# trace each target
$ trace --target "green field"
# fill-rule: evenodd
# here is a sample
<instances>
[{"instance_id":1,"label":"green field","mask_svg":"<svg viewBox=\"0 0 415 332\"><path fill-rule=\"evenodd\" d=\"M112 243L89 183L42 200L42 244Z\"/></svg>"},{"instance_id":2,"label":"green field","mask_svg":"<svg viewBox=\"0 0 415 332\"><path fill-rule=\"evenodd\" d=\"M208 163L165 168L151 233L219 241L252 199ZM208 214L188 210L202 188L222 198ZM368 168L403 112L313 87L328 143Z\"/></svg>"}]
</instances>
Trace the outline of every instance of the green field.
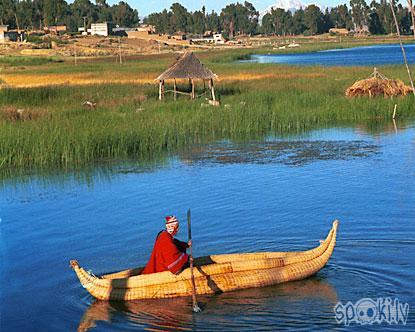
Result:
<instances>
[{"instance_id":1,"label":"green field","mask_svg":"<svg viewBox=\"0 0 415 332\"><path fill-rule=\"evenodd\" d=\"M82 61L77 67L70 61L41 61L22 68L5 64L2 71L2 88L0 92L0 169L9 171L15 169L40 169L81 167L99 162L116 161L127 159L140 160L164 153L171 153L194 143L209 142L220 139L243 140L263 137L270 134L281 135L297 134L312 129L334 126L352 126L361 125L369 131L379 125L391 123L393 108L397 104L398 122L415 118L414 100L412 96L389 99L381 98L365 98L349 99L344 96L345 89L359 79L368 77L374 68L355 67L341 68L303 67L267 64L234 63L235 59L244 57L249 51L206 52L199 54L200 59L221 78L215 85L222 106L214 107L206 105L205 95L193 101L184 96L175 102L170 94L161 102L157 100L158 86L151 81L174 60L174 55L142 56L128 59L124 65L117 65L113 58ZM380 68L381 72L390 78L399 78L407 82L406 72L404 66L388 66ZM45 80L45 86L27 88L13 87L9 82L21 80L30 82L31 78ZM58 77L68 78L71 84L48 85ZM87 100L97 102L97 107L93 110L82 105ZM79 85L75 84L77 77L86 77L86 81ZM199 83L197 93L202 94L203 83ZM99 77L110 77L100 82ZM182 90L188 86L182 83Z\"/></svg>"}]
</instances>

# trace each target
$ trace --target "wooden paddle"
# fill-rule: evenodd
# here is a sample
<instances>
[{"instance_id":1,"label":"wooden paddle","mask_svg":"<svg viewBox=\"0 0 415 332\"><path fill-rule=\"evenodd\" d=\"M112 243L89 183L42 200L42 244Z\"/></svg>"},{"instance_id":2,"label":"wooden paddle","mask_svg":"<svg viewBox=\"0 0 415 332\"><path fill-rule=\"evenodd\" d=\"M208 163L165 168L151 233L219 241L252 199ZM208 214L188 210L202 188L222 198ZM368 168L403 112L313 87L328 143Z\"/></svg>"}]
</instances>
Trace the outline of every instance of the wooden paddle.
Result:
<instances>
[{"instance_id":1,"label":"wooden paddle","mask_svg":"<svg viewBox=\"0 0 415 332\"><path fill-rule=\"evenodd\" d=\"M189 260L191 276L192 289L192 293L193 311L196 313L201 312L201 310L197 303L196 294L196 288L194 275L193 270L193 262L192 247L192 243L191 241L189 247ZM189 208L187 212L188 231L188 235L189 241L193 240L192 239L191 234L191 211Z\"/></svg>"}]
</instances>

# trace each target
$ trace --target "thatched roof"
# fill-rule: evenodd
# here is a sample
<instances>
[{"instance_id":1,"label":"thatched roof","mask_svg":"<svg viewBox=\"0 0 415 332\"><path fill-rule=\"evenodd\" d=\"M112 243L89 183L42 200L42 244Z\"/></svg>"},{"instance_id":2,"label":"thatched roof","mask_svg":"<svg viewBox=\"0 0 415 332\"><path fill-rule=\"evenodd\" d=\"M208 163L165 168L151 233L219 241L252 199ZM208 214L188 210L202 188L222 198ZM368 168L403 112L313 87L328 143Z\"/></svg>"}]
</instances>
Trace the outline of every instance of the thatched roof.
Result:
<instances>
[{"instance_id":1,"label":"thatched roof","mask_svg":"<svg viewBox=\"0 0 415 332\"><path fill-rule=\"evenodd\" d=\"M217 75L210 70L202 64L196 56L191 52L186 52L179 57L173 65L155 79L156 81L160 81L170 79L190 79L202 79L204 80L217 79Z\"/></svg>"}]
</instances>

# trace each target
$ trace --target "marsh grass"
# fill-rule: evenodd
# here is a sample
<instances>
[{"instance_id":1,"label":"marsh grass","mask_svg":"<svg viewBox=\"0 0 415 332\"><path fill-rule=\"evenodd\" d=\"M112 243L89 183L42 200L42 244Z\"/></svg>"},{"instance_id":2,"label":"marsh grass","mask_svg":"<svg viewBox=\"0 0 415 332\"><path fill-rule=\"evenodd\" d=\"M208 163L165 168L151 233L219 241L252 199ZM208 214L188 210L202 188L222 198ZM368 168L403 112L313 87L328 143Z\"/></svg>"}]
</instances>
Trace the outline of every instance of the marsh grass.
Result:
<instances>
[{"instance_id":1,"label":"marsh grass","mask_svg":"<svg viewBox=\"0 0 415 332\"><path fill-rule=\"evenodd\" d=\"M38 57L32 56L34 57L24 56L0 56L0 66L8 67L23 66L38 66L47 64L52 63L59 63L64 61L61 58L57 57Z\"/></svg>"},{"instance_id":2,"label":"marsh grass","mask_svg":"<svg viewBox=\"0 0 415 332\"><path fill-rule=\"evenodd\" d=\"M239 141L271 135L289 135L303 133L308 130L333 126L344 126L364 123L366 128L370 128L370 123L390 122L394 105L398 104L398 118L402 120L414 118L413 97L388 99L380 98L363 98L349 99L344 97L344 90L356 80L369 75L372 68L352 68L295 67L267 64L229 64L211 61L212 67L222 79L216 85L216 91L221 101L221 107L206 106L204 97L192 101L181 95L175 103L171 94L162 102L157 100L158 93L156 84L92 84L81 86L60 85L37 88L4 88L0 90L0 170L37 168L46 169L55 167L70 168L116 160L149 160L158 156L175 152L193 143L206 143L223 139ZM152 58L142 58L130 61L127 67L117 66L110 62L101 61L96 64L85 63L81 65L85 73L102 70L115 72L119 75L130 75L129 70L156 72L169 64L172 56L163 56L160 61ZM383 67L381 72L390 77L405 78L404 69L398 66ZM63 72L69 73L68 64L54 64L31 69L33 73L51 70L58 72L58 67L62 65ZM18 109L22 109L32 116L26 119L10 116ZM98 103L95 109L87 108L81 104L87 100ZM197 93L201 95L203 85L199 83ZM189 88L183 83L182 89Z\"/></svg>"}]
</instances>

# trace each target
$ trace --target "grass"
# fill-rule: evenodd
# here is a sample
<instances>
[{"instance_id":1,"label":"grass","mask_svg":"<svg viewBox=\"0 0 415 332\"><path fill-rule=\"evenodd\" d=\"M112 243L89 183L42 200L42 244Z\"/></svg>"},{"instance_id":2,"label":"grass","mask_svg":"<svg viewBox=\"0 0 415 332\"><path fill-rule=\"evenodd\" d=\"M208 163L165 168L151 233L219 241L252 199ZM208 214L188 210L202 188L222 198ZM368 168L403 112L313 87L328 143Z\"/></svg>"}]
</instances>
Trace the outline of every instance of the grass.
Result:
<instances>
[{"instance_id":1,"label":"grass","mask_svg":"<svg viewBox=\"0 0 415 332\"><path fill-rule=\"evenodd\" d=\"M324 127L353 125L359 123L370 129L385 121L390 121L394 105L398 105L399 120L414 119L413 97L389 99L379 98L369 99L365 98L351 99L344 98L344 90L356 80L367 77L373 69L360 67L336 68L312 67L297 67L268 64L261 65L248 63L237 65L215 60L218 55L215 51L200 54L201 59L221 77L216 89L221 101L221 107L202 106L203 98L192 102L182 96L176 103L170 95L163 102L157 101L157 85L139 81L146 78L149 82L173 60L173 55L130 58L125 66L116 65L112 59L101 60L93 63L86 61L75 67L70 63L48 63L32 67L22 73L28 77L37 75L44 79L56 75L89 77L89 81L79 85L54 85L26 88L9 87L0 90L0 170L40 168L44 169L82 167L93 163L128 159L141 160L176 151L193 143L209 142L220 139L241 140L262 137L269 134L288 135ZM386 76L405 79L405 69L400 66L388 66L380 69ZM86 108L81 104L87 100L98 102L95 109ZM11 69L4 77L8 84L15 73ZM235 57L234 52L223 54L229 61ZM102 77L108 77L107 83Z\"/></svg>"},{"instance_id":2,"label":"grass","mask_svg":"<svg viewBox=\"0 0 415 332\"><path fill-rule=\"evenodd\" d=\"M39 57L31 56L33 57L23 56L13 56L9 55L11 56L0 56L0 65L1 67L5 67L28 66L38 66L47 64L52 63L58 63L63 61L63 60L57 57Z\"/></svg>"}]
</instances>

